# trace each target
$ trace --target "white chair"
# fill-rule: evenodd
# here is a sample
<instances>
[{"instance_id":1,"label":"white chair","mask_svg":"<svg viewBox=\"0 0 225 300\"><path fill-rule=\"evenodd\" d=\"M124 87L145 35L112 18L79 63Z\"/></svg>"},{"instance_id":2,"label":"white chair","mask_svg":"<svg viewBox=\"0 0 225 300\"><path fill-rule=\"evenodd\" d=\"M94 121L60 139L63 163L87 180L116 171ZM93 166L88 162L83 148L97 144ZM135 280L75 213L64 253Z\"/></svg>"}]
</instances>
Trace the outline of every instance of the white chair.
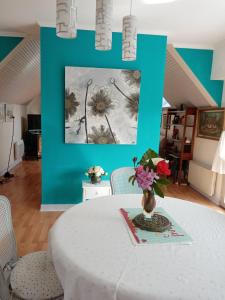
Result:
<instances>
[{"instance_id":1,"label":"white chair","mask_svg":"<svg viewBox=\"0 0 225 300\"><path fill-rule=\"evenodd\" d=\"M61 298L63 294L63 290L55 272L54 266L48 257L47 252L41 251L28 254L18 259L16 249L16 244L11 215L11 209L9 201L6 197L0 195L0 270L0 300L8 300L8 293L20 299L31 300L56 299Z\"/></svg>"},{"instance_id":2,"label":"white chair","mask_svg":"<svg viewBox=\"0 0 225 300\"><path fill-rule=\"evenodd\" d=\"M139 188L136 182L136 180L133 186L130 181L129 183L129 177L133 175L134 175L134 169L131 167L123 167L113 171L111 175L110 182L111 182L112 194L142 194L143 192L141 188Z\"/></svg>"},{"instance_id":3,"label":"white chair","mask_svg":"<svg viewBox=\"0 0 225 300\"><path fill-rule=\"evenodd\" d=\"M4 276L3 270L2 269L0 265L0 300L6 300L10 299L10 294L7 282Z\"/></svg>"}]
</instances>

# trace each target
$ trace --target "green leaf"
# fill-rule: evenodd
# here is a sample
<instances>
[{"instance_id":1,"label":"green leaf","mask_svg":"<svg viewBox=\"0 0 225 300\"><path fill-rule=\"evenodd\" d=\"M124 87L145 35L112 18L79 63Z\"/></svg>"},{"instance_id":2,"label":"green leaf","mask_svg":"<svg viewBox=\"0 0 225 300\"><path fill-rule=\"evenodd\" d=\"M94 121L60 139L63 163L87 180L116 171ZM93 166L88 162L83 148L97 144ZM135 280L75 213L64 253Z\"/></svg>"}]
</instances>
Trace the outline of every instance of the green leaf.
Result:
<instances>
[{"instance_id":1,"label":"green leaf","mask_svg":"<svg viewBox=\"0 0 225 300\"><path fill-rule=\"evenodd\" d=\"M135 175L134 178L132 180L132 184L133 186L136 179Z\"/></svg>"},{"instance_id":2,"label":"green leaf","mask_svg":"<svg viewBox=\"0 0 225 300\"><path fill-rule=\"evenodd\" d=\"M151 169L155 170L156 168L156 167L151 159L150 158L146 165L148 167Z\"/></svg>"},{"instance_id":3,"label":"green leaf","mask_svg":"<svg viewBox=\"0 0 225 300\"><path fill-rule=\"evenodd\" d=\"M156 194L161 197L164 198L164 194L163 193L157 184L158 183L153 183L153 187Z\"/></svg>"},{"instance_id":4,"label":"green leaf","mask_svg":"<svg viewBox=\"0 0 225 300\"><path fill-rule=\"evenodd\" d=\"M128 180L130 183L132 179L133 179L134 175L131 175Z\"/></svg>"},{"instance_id":5,"label":"green leaf","mask_svg":"<svg viewBox=\"0 0 225 300\"><path fill-rule=\"evenodd\" d=\"M144 154L141 159L140 164L143 165L147 165L148 163L152 164L151 163L153 164L154 167L154 165L152 161L152 158L157 158L158 156L158 154L154 151L150 149L148 149Z\"/></svg>"},{"instance_id":6,"label":"green leaf","mask_svg":"<svg viewBox=\"0 0 225 300\"><path fill-rule=\"evenodd\" d=\"M155 152L156 151L151 150L150 149L151 153L151 158L156 158L160 156Z\"/></svg>"},{"instance_id":7,"label":"green leaf","mask_svg":"<svg viewBox=\"0 0 225 300\"><path fill-rule=\"evenodd\" d=\"M168 185L172 182L170 180L164 177L161 177L161 178L157 180L157 184L164 185Z\"/></svg>"}]
</instances>

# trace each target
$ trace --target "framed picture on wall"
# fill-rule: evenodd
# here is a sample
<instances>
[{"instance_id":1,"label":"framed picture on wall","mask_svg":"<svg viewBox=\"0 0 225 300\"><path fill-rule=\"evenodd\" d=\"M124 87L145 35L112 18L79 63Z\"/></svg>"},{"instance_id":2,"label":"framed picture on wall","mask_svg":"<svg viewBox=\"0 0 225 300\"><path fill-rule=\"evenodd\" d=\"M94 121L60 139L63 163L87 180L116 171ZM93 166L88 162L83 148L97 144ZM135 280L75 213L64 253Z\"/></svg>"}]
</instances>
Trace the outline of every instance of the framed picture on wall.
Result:
<instances>
[{"instance_id":1,"label":"framed picture on wall","mask_svg":"<svg viewBox=\"0 0 225 300\"><path fill-rule=\"evenodd\" d=\"M139 70L114 69L98 68L72 67L65 67L65 143L86 144L136 144L137 137L138 119L140 90L141 74Z\"/></svg>"},{"instance_id":2,"label":"framed picture on wall","mask_svg":"<svg viewBox=\"0 0 225 300\"><path fill-rule=\"evenodd\" d=\"M14 109L14 105L12 104L5 104L5 122L12 122L13 113Z\"/></svg>"},{"instance_id":3,"label":"framed picture on wall","mask_svg":"<svg viewBox=\"0 0 225 300\"><path fill-rule=\"evenodd\" d=\"M219 140L219 139L224 128L224 109L199 109L198 112L198 117L197 136L199 137L207 139Z\"/></svg>"}]
</instances>

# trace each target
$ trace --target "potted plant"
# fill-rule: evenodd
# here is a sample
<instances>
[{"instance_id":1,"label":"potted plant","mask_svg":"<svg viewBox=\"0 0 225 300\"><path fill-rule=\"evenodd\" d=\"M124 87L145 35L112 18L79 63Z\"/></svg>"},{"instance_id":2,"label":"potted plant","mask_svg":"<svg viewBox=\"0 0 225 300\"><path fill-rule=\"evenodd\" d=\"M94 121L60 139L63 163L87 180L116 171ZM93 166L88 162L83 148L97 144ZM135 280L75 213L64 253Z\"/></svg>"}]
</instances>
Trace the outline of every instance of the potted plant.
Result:
<instances>
[{"instance_id":1,"label":"potted plant","mask_svg":"<svg viewBox=\"0 0 225 300\"><path fill-rule=\"evenodd\" d=\"M161 197L164 197L164 194L162 190L163 186L167 185L171 182L167 178L171 173L168 162L164 159L159 157L157 153L150 149L144 153L144 154L139 162L137 162L137 157L134 157L133 159L135 174L130 177L129 180L132 184L136 181L138 185L143 191L142 203L143 209L143 213L145 217L150 219L154 213L154 209L156 205L155 194Z\"/></svg>"},{"instance_id":2,"label":"potted plant","mask_svg":"<svg viewBox=\"0 0 225 300\"><path fill-rule=\"evenodd\" d=\"M100 183L101 181L101 176L107 176L108 174L109 173L105 172L101 166L93 166L89 168L85 174L85 175L89 177L92 184Z\"/></svg>"}]
</instances>

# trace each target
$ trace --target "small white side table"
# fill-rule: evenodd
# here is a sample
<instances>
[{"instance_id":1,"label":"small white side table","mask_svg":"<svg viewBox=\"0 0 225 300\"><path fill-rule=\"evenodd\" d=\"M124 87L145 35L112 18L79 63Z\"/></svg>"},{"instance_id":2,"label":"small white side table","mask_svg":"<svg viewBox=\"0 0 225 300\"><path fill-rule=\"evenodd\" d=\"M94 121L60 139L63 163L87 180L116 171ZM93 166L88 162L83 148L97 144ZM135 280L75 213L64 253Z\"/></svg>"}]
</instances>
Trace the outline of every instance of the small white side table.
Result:
<instances>
[{"instance_id":1,"label":"small white side table","mask_svg":"<svg viewBox=\"0 0 225 300\"><path fill-rule=\"evenodd\" d=\"M102 180L100 183L92 184L88 181L82 181L83 197L83 202L87 200L88 200L103 196L110 196L111 194L111 188L110 181L108 180Z\"/></svg>"}]
</instances>

